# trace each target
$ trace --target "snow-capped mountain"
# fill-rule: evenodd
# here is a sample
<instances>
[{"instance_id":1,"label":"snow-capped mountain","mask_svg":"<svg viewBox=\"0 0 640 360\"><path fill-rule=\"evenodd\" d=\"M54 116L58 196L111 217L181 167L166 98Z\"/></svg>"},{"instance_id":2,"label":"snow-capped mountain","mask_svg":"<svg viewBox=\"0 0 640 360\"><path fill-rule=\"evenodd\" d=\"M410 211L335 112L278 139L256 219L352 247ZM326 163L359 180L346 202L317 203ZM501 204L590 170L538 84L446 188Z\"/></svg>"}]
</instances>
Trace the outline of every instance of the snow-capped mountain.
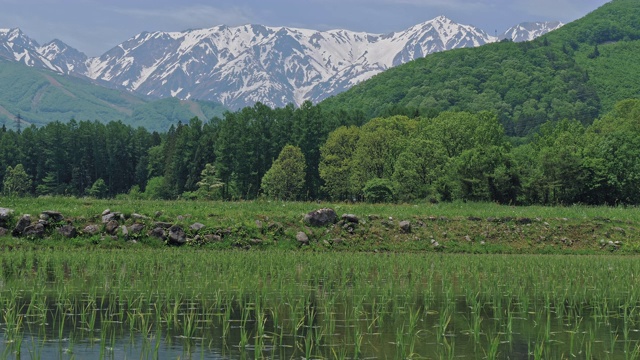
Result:
<instances>
[{"instance_id":1,"label":"snow-capped mountain","mask_svg":"<svg viewBox=\"0 0 640 360\"><path fill-rule=\"evenodd\" d=\"M0 57L65 74L88 77L100 83L153 97L172 97L218 101L234 109L260 102L275 107L291 103L300 104L307 99L316 102L338 93L387 69L436 52L458 48L479 46L504 38L491 36L476 27L454 23L444 15L402 31L384 35L344 30L318 31L305 29L251 25L232 27L223 26L180 32L145 32L137 35L97 58L89 58L57 39L41 47L17 29L0 30ZM531 23L518 25L504 34L517 41L539 36L558 26L547 23Z\"/></svg>"},{"instance_id":2,"label":"snow-capped mountain","mask_svg":"<svg viewBox=\"0 0 640 360\"><path fill-rule=\"evenodd\" d=\"M25 35L20 29L0 29L0 56L8 60L23 63L28 66L48 69L63 74L81 73L86 72L86 66L87 56L75 49L70 47L59 40L54 40L42 46L41 46L34 40Z\"/></svg>"},{"instance_id":3,"label":"snow-capped mountain","mask_svg":"<svg viewBox=\"0 0 640 360\"><path fill-rule=\"evenodd\" d=\"M61 41L56 39L44 45L38 49L38 53L47 60L60 72L64 74L83 74L87 72L86 64L88 59L85 54L69 46Z\"/></svg>"},{"instance_id":4,"label":"snow-capped mountain","mask_svg":"<svg viewBox=\"0 0 640 360\"><path fill-rule=\"evenodd\" d=\"M89 62L87 76L93 79L108 82L148 96L189 98L217 100L232 108L247 106L259 101L271 106L283 106L289 103L301 104L305 99L316 102L347 89L355 84L389 68L432 53L456 48L479 46L496 40L478 28L457 24L445 17L439 17L401 32L383 35L337 30L323 32L304 29L250 25L235 27L218 26L214 28L171 33L165 32L142 33L113 49L104 55Z\"/></svg>"},{"instance_id":5,"label":"snow-capped mountain","mask_svg":"<svg viewBox=\"0 0 640 360\"><path fill-rule=\"evenodd\" d=\"M19 29L0 29L0 56L9 60L23 63L29 66L47 68L53 70L54 68L49 62L42 58L38 52L39 44L27 36Z\"/></svg>"},{"instance_id":6,"label":"snow-capped mountain","mask_svg":"<svg viewBox=\"0 0 640 360\"><path fill-rule=\"evenodd\" d=\"M528 22L522 23L511 28L506 31L497 38L501 39L510 39L516 42L530 41L549 32L557 29L564 25L563 23L555 21L556 22Z\"/></svg>"}]
</instances>

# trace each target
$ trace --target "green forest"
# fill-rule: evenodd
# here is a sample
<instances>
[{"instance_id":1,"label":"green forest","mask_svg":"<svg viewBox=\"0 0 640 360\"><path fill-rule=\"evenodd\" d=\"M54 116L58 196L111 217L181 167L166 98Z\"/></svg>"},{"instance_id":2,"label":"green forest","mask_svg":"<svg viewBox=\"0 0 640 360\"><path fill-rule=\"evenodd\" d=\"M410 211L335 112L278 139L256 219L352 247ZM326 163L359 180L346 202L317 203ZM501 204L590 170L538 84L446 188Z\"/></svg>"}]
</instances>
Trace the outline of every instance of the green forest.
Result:
<instances>
[{"instance_id":1,"label":"green forest","mask_svg":"<svg viewBox=\"0 0 640 360\"><path fill-rule=\"evenodd\" d=\"M260 104L203 123L197 117L162 134L116 122L105 124L87 121L55 122L39 128L30 127L21 132L3 129L0 133L0 166L7 169L0 177L5 195L60 195L106 197L125 196L159 199L252 199L266 197L283 200L335 200L380 202L449 201L489 201L507 204L639 204L640 198L637 188L640 178L640 99L620 101L611 112L587 126L575 119L546 123L524 140L507 137L497 115L491 112L443 112L434 117L410 117L399 115L366 121L339 113L326 112L321 105L306 104L300 108L273 109Z\"/></svg>"},{"instance_id":2,"label":"green forest","mask_svg":"<svg viewBox=\"0 0 640 360\"><path fill-rule=\"evenodd\" d=\"M390 70L321 103L272 109L262 104L207 119L207 113L189 119L167 100L161 105L140 105L158 113L149 118L185 118L182 122L161 133L123 122L77 121L50 123L18 130L2 128L0 140L0 182L5 195L53 195L111 197L123 196L156 199L254 199L262 197L283 200L321 200L391 202L489 201L506 204L640 204L640 155L640 63L636 60L640 47L640 1L614 0L588 15L532 42L516 43L505 41L477 48L433 54Z\"/></svg>"}]
</instances>

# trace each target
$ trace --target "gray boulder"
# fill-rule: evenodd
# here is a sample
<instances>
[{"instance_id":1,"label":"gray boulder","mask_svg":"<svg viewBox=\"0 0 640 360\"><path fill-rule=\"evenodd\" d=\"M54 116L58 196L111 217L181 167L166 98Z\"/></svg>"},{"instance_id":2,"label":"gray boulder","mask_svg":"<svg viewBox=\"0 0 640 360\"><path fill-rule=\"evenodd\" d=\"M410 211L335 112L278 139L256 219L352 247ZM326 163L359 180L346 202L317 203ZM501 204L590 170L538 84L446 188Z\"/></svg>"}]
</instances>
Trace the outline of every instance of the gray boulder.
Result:
<instances>
[{"instance_id":1,"label":"gray boulder","mask_svg":"<svg viewBox=\"0 0 640 360\"><path fill-rule=\"evenodd\" d=\"M31 225L31 216L28 214L24 214L18 221L12 233L13 236L16 237L23 235L24 232L27 227Z\"/></svg>"},{"instance_id":2,"label":"gray boulder","mask_svg":"<svg viewBox=\"0 0 640 360\"><path fill-rule=\"evenodd\" d=\"M106 224L107 223L112 222L110 221L116 220L117 216L115 213L109 213L107 214L102 216L102 223Z\"/></svg>"},{"instance_id":3,"label":"gray boulder","mask_svg":"<svg viewBox=\"0 0 640 360\"><path fill-rule=\"evenodd\" d=\"M140 214L134 213L130 216L135 220L147 220L150 218L148 217Z\"/></svg>"},{"instance_id":4,"label":"gray boulder","mask_svg":"<svg viewBox=\"0 0 640 360\"><path fill-rule=\"evenodd\" d=\"M222 237L220 235L212 234L208 234L204 236L206 242L218 242L222 241Z\"/></svg>"},{"instance_id":5,"label":"gray boulder","mask_svg":"<svg viewBox=\"0 0 640 360\"><path fill-rule=\"evenodd\" d=\"M77 231L75 227L71 225L66 225L57 229L58 233L67 238L75 238L77 235Z\"/></svg>"},{"instance_id":6,"label":"gray boulder","mask_svg":"<svg viewBox=\"0 0 640 360\"><path fill-rule=\"evenodd\" d=\"M410 233L412 229L411 223L408 221L401 221L399 224L400 230L404 233Z\"/></svg>"},{"instance_id":7,"label":"gray boulder","mask_svg":"<svg viewBox=\"0 0 640 360\"><path fill-rule=\"evenodd\" d=\"M36 224L28 226L24 229L23 235L27 237L41 238L44 237L45 231L45 226L41 223L36 223Z\"/></svg>"},{"instance_id":8,"label":"gray boulder","mask_svg":"<svg viewBox=\"0 0 640 360\"><path fill-rule=\"evenodd\" d=\"M12 215L14 211L14 210L6 208L0 208L0 220L8 220Z\"/></svg>"},{"instance_id":9,"label":"gray boulder","mask_svg":"<svg viewBox=\"0 0 640 360\"><path fill-rule=\"evenodd\" d=\"M121 227L121 231L122 235L124 238L128 238L129 234L129 228L128 230L127 226L123 225Z\"/></svg>"},{"instance_id":10,"label":"gray boulder","mask_svg":"<svg viewBox=\"0 0 640 360\"><path fill-rule=\"evenodd\" d=\"M182 228L182 227L178 225L173 225L169 230L168 238L169 244L174 245L178 245L178 246L186 244L187 240L187 237L185 232Z\"/></svg>"},{"instance_id":11,"label":"gray boulder","mask_svg":"<svg viewBox=\"0 0 640 360\"><path fill-rule=\"evenodd\" d=\"M159 227L163 229L168 229L172 227L173 225L173 223L163 222L156 222L155 225L157 227Z\"/></svg>"},{"instance_id":12,"label":"gray boulder","mask_svg":"<svg viewBox=\"0 0 640 360\"><path fill-rule=\"evenodd\" d=\"M162 240L166 240L167 239L167 235L164 229L160 227L156 227L156 228L152 230L147 234L151 237L157 238Z\"/></svg>"},{"instance_id":13,"label":"gray boulder","mask_svg":"<svg viewBox=\"0 0 640 360\"><path fill-rule=\"evenodd\" d=\"M296 240L301 244L305 245L309 244L309 239L305 232L298 232L296 236Z\"/></svg>"},{"instance_id":14,"label":"gray boulder","mask_svg":"<svg viewBox=\"0 0 640 360\"><path fill-rule=\"evenodd\" d=\"M332 224L336 221L337 216L336 212L332 209L328 208L323 208L325 209L320 209L309 213L305 215L304 220L305 223L311 226L317 227L321 227L326 226Z\"/></svg>"},{"instance_id":15,"label":"gray boulder","mask_svg":"<svg viewBox=\"0 0 640 360\"><path fill-rule=\"evenodd\" d=\"M190 226L190 230L191 230L197 233L198 232L204 228L205 228L205 225L200 223L195 223Z\"/></svg>"},{"instance_id":16,"label":"gray boulder","mask_svg":"<svg viewBox=\"0 0 640 360\"><path fill-rule=\"evenodd\" d=\"M110 235L116 235L117 231L119 227L119 223L116 220L112 220L108 222L105 227L105 231Z\"/></svg>"},{"instance_id":17,"label":"gray boulder","mask_svg":"<svg viewBox=\"0 0 640 360\"><path fill-rule=\"evenodd\" d=\"M6 208L0 208L0 226L6 226L10 220L13 214L14 210Z\"/></svg>"},{"instance_id":18,"label":"gray boulder","mask_svg":"<svg viewBox=\"0 0 640 360\"><path fill-rule=\"evenodd\" d=\"M60 212L47 210L48 211L43 211L40 216L41 219L47 221L60 222L64 220L64 217Z\"/></svg>"},{"instance_id":19,"label":"gray boulder","mask_svg":"<svg viewBox=\"0 0 640 360\"><path fill-rule=\"evenodd\" d=\"M341 218L346 222L355 223L355 224L359 223L359 219L356 215L352 214L343 214Z\"/></svg>"},{"instance_id":20,"label":"gray boulder","mask_svg":"<svg viewBox=\"0 0 640 360\"><path fill-rule=\"evenodd\" d=\"M97 225L89 225L84 228L83 232L90 235L94 235L98 233L99 233L100 229Z\"/></svg>"},{"instance_id":21,"label":"gray boulder","mask_svg":"<svg viewBox=\"0 0 640 360\"><path fill-rule=\"evenodd\" d=\"M142 233L145 227L145 225L136 223L137 224L134 224L129 227L129 230L131 234L136 235Z\"/></svg>"}]
</instances>

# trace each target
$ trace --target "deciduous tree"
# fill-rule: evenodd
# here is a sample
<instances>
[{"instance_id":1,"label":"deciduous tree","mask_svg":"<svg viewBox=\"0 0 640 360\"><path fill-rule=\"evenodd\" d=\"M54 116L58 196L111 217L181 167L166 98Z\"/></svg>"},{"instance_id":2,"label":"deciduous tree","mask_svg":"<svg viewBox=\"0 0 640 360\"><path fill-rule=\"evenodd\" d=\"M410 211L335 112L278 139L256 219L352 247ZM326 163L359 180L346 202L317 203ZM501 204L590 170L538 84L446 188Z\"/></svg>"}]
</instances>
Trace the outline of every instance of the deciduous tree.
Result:
<instances>
[{"instance_id":1,"label":"deciduous tree","mask_svg":"<svg viewBox=\"0 0 640 360\"><path fill-rule=\"evenodd\" d=\"M354 126L347 127L343 126L330 133L327 140L320 149L321 159L319 166L319 172L320 176L324 182L324 190L328 193L330 197L336 200L343 200L348 199L351 194L352 196L350 180L352 169L352 158L358 142L360 129Z\"/></svg>"},{"instance_id":2,"label":"deciduous tree","mask_svg":"<svg viewBox=\"0 0 640 360\"><path fill-rule=\"evenodd\" d=\"M31 184L31 180L28 174L26 173L22 164L18 164L13 168L10 166L7 167L6 172L3 183L4 190L5 196L22 196L26 194L30 191Z\"/></svg>"},{"instance_id":3,"label":"deciduous tree","mask_svg":"<svg viewBox=\"0 0 640 360\"><path fill-rule=\"evenodd\" d=\"M306 164L304 156L300 148L290 145L288 145L283 148L278 157L262 179L262 190L270 197L281 200L295 200L301 197L305 182L306 171L305 173Z\"/></svg>"}]
</instances>

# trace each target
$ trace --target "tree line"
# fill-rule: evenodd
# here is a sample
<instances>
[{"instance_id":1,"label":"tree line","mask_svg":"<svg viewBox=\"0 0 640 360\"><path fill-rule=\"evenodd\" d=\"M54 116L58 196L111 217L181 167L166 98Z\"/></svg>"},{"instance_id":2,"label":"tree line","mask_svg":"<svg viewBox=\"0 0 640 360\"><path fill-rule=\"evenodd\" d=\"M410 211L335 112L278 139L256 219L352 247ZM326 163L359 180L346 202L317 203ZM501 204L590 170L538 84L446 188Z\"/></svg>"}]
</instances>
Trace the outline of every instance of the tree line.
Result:
<instances>
[{"instance_id":1,"label":"tree line","mask_svg":"<svg viewBox=\"0 0 640 360\"><path fill-rule=\"evenodd\" d=\"M435 117L413 119L403 116L373 119L362 127L341 127L331 133L321 149L320 173L326 193L333 199L353 198L374 201L414 201L419 200L442 201L460 200L469 201L489 201L507 204L640 204L640 100L627 100L617 104L614 111L588 126L577 120L565 120L544 123L538 131L525 138L507 138L496 115L491 113L445 112Z\"/></svg>"},{"instance_id":2,"label":"tree line","mask_svg":"<svg viewBox=\"0 0 640 360\"><path fill-rule=\"evenodd\" d=\"M113 197L124 194L166 199L202 197L202 179L219 179L223 186L217 187L216 193L205 196L226 199L254 199L260 195L262 178L285 145L297 146L302 149L309 170L305 175L304 195L309 199L319 198L321 180L318 173L319 149L329 132L341 125L359 125L365 121L361 116L341 112L329 114L308 102L297 108L290 106L274 110L260 103L204 122L197 118L170 127L166 133L151 132L141 127L136 128L119 121L106 124L96 121L53 122L41 127L31 126L20 131L8 130L3 126L0 133L0 179L5 195L53 195Z\"/></svg>"},{"instance_id":3,"label":"tree line","mask_svg":"<svg viewBox=\"0 0 640 360\"><path fill-rule=\"evenodd\" d=\"M487 111L474 112L448 111L425 117L398 115L377 118L367 121L361 113L334 112L308 102L297 108L291 106L275 109L259 104L204 122L197 118L170 128L166 133L158 133L116 122L105 124L95 121L54 122L42 127L29 127L19 132L3 128L0 132L0 179L6 196L31 196L54 195L106 197L121 196L168 199L255 199L262 196L285 200L385 201L394 202L472 200L511 204L639 204L640 198L637 189L640 179L640 100L627 100L617 104L611 113L586 126L583 119L548 122L526 138L509 138L497 114Z\"/></svg>"}]
</instances>

